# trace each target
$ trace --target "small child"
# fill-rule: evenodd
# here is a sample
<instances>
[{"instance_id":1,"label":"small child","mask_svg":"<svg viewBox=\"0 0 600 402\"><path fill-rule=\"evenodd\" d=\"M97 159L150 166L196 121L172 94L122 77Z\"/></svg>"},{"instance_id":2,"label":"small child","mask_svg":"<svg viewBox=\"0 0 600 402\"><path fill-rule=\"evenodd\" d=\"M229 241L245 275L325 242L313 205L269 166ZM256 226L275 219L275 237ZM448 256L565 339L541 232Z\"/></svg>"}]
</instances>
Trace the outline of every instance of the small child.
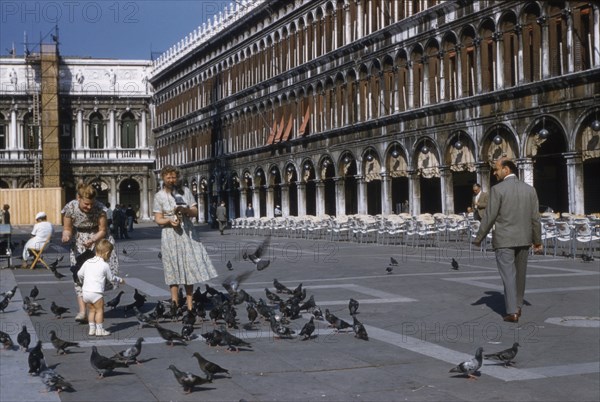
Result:
<instances>
[{"instance_id":1,"label":"small child","mask_svg":"<svg viewBox=\"0 0 600 402\"><path fill-rule=\"evenodd\" d=\"M82 298L88 307L89 336L107 336L111 333L103 328L104 314L104 301L103 297L106 280L113 282L124 283L123 279L112 274L108 263L110 256L113 251L113 246L108 240L104 239L99 241L95 248L96 252L96 256L87 260L78 271L77 275L82 284Z\"/></svg>"}]
</instances>

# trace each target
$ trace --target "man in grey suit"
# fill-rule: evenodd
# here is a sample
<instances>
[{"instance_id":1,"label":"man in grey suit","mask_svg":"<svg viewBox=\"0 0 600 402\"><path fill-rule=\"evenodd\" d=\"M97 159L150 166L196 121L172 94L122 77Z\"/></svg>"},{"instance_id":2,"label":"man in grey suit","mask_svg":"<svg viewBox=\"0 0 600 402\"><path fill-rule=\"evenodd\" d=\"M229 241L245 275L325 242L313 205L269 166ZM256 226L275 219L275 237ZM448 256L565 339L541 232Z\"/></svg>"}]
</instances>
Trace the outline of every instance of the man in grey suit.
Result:
<instances>
[{"instance_id":1,"label":"man in grey suit","mask_svg":"<svg viewBox=\"0 0 600 402\"><path fill-rule=\"evenodd\" d=\"M494 225L492 244L495 252L498 269L504 285L504 293L506 313L503 319L508 322L518 322L522 309L525 288L527 264L529 249L532 244L535 252L542 251L538 196L534 188L520 180L516 176L517 168L513 161L502 157L496 161L494 173L500 183L491 188L487 207L473 243L478 246Z\"/></svg>"}]
</instances>

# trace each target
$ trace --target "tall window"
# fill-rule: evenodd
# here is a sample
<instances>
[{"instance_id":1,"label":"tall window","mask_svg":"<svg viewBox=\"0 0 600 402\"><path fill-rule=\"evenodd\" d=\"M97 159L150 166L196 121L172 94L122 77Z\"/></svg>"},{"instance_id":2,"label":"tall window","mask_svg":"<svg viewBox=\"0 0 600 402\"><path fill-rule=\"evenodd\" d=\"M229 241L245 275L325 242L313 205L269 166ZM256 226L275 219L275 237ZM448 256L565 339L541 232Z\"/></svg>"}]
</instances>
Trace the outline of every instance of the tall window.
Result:
<instances>
[{"instance_id":1,"label":"tall window","mask_svg":"<svg viewBox=\"0 0 600 402\"><path fill-rule=\"evenodd\" d=\"M123 115L121 123L121 148L136 148L136 137L135 133L136 123L135 119L132 113L128 112Z\"/></svg>"},{"instance_id":2,"label":"tall window","mask_svg":"<svg viewBox=\"0 0 600 402\"><path fill-rule=\"evenodd\" d=\"M104 148L104 133L105 125L101 114L95 113L90 116L89 123L89 147L92 149L99 149Z\"/></svg>"},{"instance_id":3,"label":"tall window","mask_svg":"<svg viewBox=\"0 0 600 402\"><path fill-rule=\"evenodd\" d=\"M7 133L5 119L4 115L0 113L0 149L5 149L7 148L7 144L6 133Z\"/></svg>"}]
</instances>

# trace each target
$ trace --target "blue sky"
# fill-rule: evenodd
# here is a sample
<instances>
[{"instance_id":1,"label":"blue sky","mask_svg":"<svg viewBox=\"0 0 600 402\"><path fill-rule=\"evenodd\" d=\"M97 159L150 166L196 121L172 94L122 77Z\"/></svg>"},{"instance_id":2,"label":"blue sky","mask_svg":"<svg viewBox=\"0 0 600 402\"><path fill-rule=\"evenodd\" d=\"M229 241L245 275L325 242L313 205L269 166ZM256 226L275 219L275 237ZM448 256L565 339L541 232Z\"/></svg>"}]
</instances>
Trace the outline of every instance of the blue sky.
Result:
<instances>
[{"instance_id":1,"label":"blue sky","mask_svg":"<svg viewBox=\"0 0 600 402\"><path fill-rule=\"evenodd\" d=\"M48 0L0 0L0 53L5 57L14 44L18 56L24 53L24 34L26 30L31 49L40 42L40 37L47 36L44 42L51 43L51 34L57 24L59 31L59 51L62 56L76 56L98 58L137 59L150 59L150 52L160 52L164 51L229 5L229 1L168 0L164 1L152 0L125 1L119 0L62 0L58 1Z\"/></svg>"}]
</instances>

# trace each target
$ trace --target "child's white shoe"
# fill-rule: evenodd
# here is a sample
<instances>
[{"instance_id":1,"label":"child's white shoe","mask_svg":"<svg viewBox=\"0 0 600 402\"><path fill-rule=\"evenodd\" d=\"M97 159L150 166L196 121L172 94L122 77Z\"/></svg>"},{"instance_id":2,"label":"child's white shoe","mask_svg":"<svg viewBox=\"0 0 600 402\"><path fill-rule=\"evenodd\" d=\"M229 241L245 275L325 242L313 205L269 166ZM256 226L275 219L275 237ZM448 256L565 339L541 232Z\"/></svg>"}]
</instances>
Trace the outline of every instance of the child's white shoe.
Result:
<instances>
[{"instance_id":1,"label":"child's white shoe","mask_svg":"<svg viewBox=\"0 0 600 402\"><path fill-rule=\"evenodd\" d=\"M96 329L94 328L90 328L88 334L90 336L95 336L96 334Z\"/></svg>"},{"instance_id":2,"label":"child's white shoe","mask_svg":"<svg viewBox=\"0 0 600 402\"><path fill-rule=\"evenodd\" d=\"M95 335L98 336L109 336L111 333L103 328L99 329L96 329L95 331Z\"/></svg>"}]
</instances>

